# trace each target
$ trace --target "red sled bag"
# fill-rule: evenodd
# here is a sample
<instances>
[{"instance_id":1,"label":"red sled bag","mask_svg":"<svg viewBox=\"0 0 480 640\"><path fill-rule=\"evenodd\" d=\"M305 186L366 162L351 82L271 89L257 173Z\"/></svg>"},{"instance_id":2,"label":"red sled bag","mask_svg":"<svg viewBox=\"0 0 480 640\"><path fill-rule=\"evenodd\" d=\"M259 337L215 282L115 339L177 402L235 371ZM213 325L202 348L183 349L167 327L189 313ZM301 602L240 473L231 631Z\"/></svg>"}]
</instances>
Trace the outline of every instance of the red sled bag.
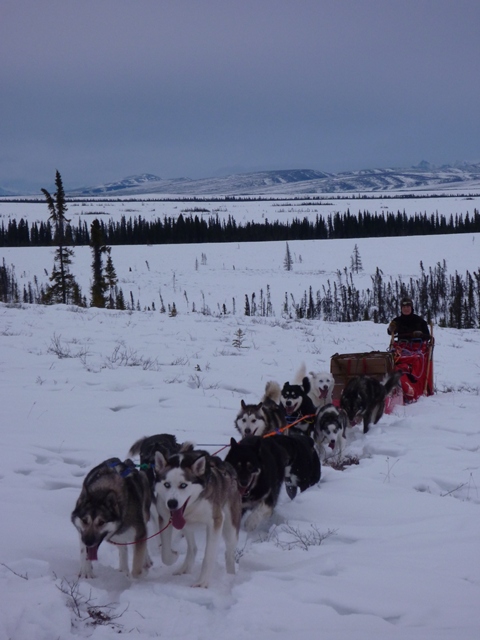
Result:
<instances>
[{"instance_id":1,"label":"red sled bag","mask_svg":"<svg viewBox=\"0 0 480 640\"><path fill-rule=\"evenodd\" d=\"M434 342L432 337L429 341L416 340L408 341L397 341L392 344L391 349L395 365L395 369L405 372L401 379L401 384L405 403L413 402L423 395L429 396L434 394L433 383L433 350Z\"/></svg>"}]
</instances>

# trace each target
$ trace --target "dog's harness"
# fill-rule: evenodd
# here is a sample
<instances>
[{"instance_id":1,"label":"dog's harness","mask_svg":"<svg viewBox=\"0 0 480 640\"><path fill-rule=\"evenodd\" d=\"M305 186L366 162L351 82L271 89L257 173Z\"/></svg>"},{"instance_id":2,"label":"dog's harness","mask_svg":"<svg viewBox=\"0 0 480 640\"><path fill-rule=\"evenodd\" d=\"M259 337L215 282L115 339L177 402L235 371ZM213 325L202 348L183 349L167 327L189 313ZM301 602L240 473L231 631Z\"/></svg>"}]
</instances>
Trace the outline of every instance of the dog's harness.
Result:
<instances>
[{"instance_id":1,"label":"dog's harness","mask_svg":"<svg viewBox=\"0 0 480 640\"><path fill-rule=\"evenodd\" d=\"M265 438L281 434L285 431L293 427L297 424L301 422L306 422L309 424L313 424L315 418L315 414L309 414L307 415L303 415L299 418L295 419L290 422L287 420L288 424L281 428L263 435L262 437Z\"/></svg>"},{"instance_id":2,"label":"dog's harness","mask_svg":"<svg viewBox=\"0 0 480 640\"><path fill-rule=\"evenodd\" d=\"M107 461L107 466L115 471L123 478L125 478L133 472L137 470L132 460L128 459L123 462L117 458L113 458Z\"/></svg>"}]
</instances>

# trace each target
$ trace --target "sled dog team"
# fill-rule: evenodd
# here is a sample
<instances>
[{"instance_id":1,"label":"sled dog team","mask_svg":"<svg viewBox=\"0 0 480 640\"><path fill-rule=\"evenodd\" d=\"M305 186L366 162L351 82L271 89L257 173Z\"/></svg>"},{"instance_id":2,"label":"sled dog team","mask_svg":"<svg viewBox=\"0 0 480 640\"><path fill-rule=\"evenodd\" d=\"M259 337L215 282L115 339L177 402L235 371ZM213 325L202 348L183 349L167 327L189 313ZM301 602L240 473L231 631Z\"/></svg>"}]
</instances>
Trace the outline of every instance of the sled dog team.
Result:
<instances>
[{"instance_id":1,"label":"sled dog team","mask_svg":"<svg viewBox=\"0 0 480 640\"><path fill-rule=\"evenodd\" d=\"M197 551L193 525L200 524L206 526L206 545L199 578L193 586L208 587L215 564L221 536L225 543L225 563L227 573L235 574L235 554L241 520L246 531L252 531L273 514L283 484L290 498L318 483L321 476L321 460L327 458L327 448L341 457L348 425L363 421L364 433L382 417L386 398L398 384L401 373L390 374L381 382L366 376L351 379L343 391L339 408L332 403L334 380L329 372L307 373L303 364L292 382L286 382L283 387L272 381L266 384L264 396L258 404L246 404L243 400L234 424L241 437L238 442L232 437L225 459L196 448L191 442L178 443L174 435L164 433L142 438L135 442L128 453L130 457L139 456L140 466L135 465L130 458L124 461L114 458L106 460L91 470L85 478L71 519L80 534L80 577L93 578L92 561L96 560L99 546L105 540L118 546L120 570L135 577L142 575L152 564L147 547L147 528L152 505L157 515L162 563L169 565L175 563L178 555L172 545L173 529L181 530L186 540L186 556L174 575L192 573ZM128 546L134 547L131 570L128 565Z\"/></svg>"}]
</instances>

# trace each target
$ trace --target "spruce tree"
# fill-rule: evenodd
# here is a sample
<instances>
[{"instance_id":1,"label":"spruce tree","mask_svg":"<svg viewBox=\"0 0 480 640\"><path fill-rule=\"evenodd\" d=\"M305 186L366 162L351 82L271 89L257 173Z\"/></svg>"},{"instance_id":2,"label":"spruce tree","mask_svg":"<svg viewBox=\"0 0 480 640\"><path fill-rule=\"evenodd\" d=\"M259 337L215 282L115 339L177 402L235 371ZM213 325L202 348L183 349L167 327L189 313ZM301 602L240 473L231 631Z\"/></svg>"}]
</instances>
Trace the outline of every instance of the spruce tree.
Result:
<instances>
[{"instance_id":1,"label":"spruce tree","mask_svg":"<svg viewBox=\"0 0 480 640\"><path fill-rule=\"evenodd\" d=\"M286 243L286 252L284 260L284 266L285 270L289 271L292 270L293 266L293 262L290 251L288 243Z\"/></svg>"},{"instance_id":2,"label":"spruce tree","mask_svg":"<svg viewBox=\"0 0 480 640\"><path fill-rule=\"evenodd\" d=\"M69 221L65 215L67 209L65 195L61 175L57 169L55 178L56 192L52 195L45 189L40 189L45 196L50 214L49 220L54 224L54 237L57 248L54 257L54 266L50 278L51 284L47 286L43 301L48 304L61 303L66 304L70 303L77 304L82 304L82 298L80 288L70 270L74 250L66 246L65 227Z\"/></svg>"},{"instance_id":3,"label":"spruce tree","mask_svg":"<svg viewBox=\"0 0 480 640\"><path fill-rule=\"evenodd\" d=\"M363 267L362 262L357 244L355 244L353 253L351 257L351 268L352 272L357 273L363 271Z\"/></svg>"},{"instance_id":4,"label":"spruce tree","mask_svg":"<svg viewBox=\"0 0 480 640\"><path fill-rule=\"evenodd\" d=\"M108 250L104 243L103 233L97 218L91 223L90 236L90 245L92 249L93 258L92 265L91 305L92 307L105 308L107 302L106 293L108 287L105 276L103 272L103 255Z\"/></svg>"}]
</instances>

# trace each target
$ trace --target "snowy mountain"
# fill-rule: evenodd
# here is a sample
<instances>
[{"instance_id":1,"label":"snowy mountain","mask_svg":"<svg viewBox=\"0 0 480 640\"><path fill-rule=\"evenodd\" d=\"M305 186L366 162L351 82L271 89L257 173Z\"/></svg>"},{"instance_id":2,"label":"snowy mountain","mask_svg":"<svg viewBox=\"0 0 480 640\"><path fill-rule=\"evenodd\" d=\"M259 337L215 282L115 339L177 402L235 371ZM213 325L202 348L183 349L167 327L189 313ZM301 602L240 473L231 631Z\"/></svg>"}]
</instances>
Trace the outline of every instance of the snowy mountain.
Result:
<instances>
[{"instance_id":1,"label":"snowy mountain","mask_svg":"<svg viewBox=\"0 0 480 640\"><path fill-rule=\"evenodd\" d=\"M457 189L476 190L480 189L480 164L461 164L436 167L424 160L416 166L405 169L373 169L336 173L328 173L312 170L282 170L235 174L228 176L193 180L188 178L166 179L150 174L144 174L128 177L120 181L69 192L69 196L133 195L146 194L205 195L275 195L356 192L440 190Z\"/></svg>"},{"instance_id":2,"label":"snowy mountain","mask_svg":"<svg viewBox=\"0 0 480 640\"><path fill-rule=\"evenodd\" d=\"M105 195L115 193L127 195L150 193L167 193L195 195L200 194L239 194L262 193L291 184L306 183L327 178L329 174L311 170L282 170L278 171L266 171L231 175L227 176L193 180L187 178L165 179L149 174L144 174L137 176L131 176L121 181L68 193L70 195Z\"/></svg>"},{"instance_id":3,"label":"snowy mountain","mask_svg":"<svg viewBox=\"0 0 480 640\"><path fill-rule=\"evenodd\" d=\"M451 190L480 191L480 163L458 163L437 167L424 160L417 165L404 169L399 168L371 169L337 173L329 173L307 169L278 170L231 174L226 176L197 179L185 177L166 179L147 173L129 176L119 181L71 190L67 190L67 195L72 197L97 196L132 196L150 194L184 196L223 196L258 195L269 196L346 193L424 191L444 191ZM0 197L9 197L15 195L33 195L39 193L40 189L18 190L4 189L0 188Z\"/></svg>"}]
</instances>

